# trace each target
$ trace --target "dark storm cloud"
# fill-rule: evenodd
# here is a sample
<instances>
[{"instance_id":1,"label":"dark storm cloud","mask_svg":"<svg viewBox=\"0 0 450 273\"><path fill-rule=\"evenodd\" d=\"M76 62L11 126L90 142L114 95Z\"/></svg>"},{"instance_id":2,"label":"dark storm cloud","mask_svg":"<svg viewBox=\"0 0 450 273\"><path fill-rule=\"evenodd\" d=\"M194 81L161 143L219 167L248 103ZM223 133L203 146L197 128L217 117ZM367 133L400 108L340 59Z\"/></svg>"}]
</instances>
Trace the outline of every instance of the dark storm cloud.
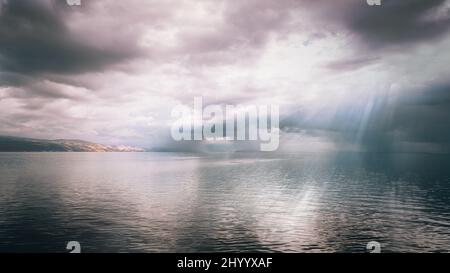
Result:
<instances>
[{"instance_id":1,"label":"dark storm cloud","mask_svg":"<svg viewBox=\"0 0 450 273\"><path fill-rule=\"evenodd\" d=\"M430 85L432 86L425 90L421 89L417 90L411 90L407 96L402 97L401 101L401 105L408 106L443 106L450 105L450 83L436 83Z\"/></svg>"},{"instance_id":2,"label":"dark storm cloud","mask_svg":"<svg viewBox=\"0 0 450 273\"><path fill-rule=\"evenodd\" d=\"M332 4L328 1L320 0L318 1L306 1L308 7L318 8L320 18L325 21L339 24L360 37L362 42L374 48L382 48L386 46L413 44L416 42L425 41L441 37L449 31L450 23L450 15L446 0L382 0L381 6L368 6L365 1L355 0L348 0L338 1Z\"/></svg>"},{"instance_id":3,"label":"dark storm cloud","mask_svg":"<svg viewBox=\"0 0 450 273\"><path fill-rule=\"evenodd\" d=\"M377 8L362 5L356 11L353 17L346 23L350 28L356 32L373 45L380 46L394 44L402 44L411 42L422 41L437 38L448 32L450 25L449 9L444 6L446 0L383 0L381 7ZM443 9L444 15L440 17L436 15L439 11L439 9Z\"/></svg>"},{"instance_id":4,"label":"dark storm cloud","mask_svg":"<svg viewBox=\"0 0 450 273\"><path fill-rule=\"evenodd\" d=\"M11 72L1 72L1 69L0 71L0 87L4 87L11 86L15 87L31 83L33 79L31 77L17 73Z\"/></svg>"},{"instance_id":5,"label":"dark storm cloud","mask_svg":"<svg viewBox=\"0 0 450 273\"><path fill-rule=\"evenodd\" d=\"M394 115L392 121L392 128L402 132L402 136L408 141L419 142L450 143L450 83L444 84L435 84L423 90L414 91L399 98L393 111Z\"/></svg>"},{"instance_id":6,"label":"dark storm cloud","mask_svg":"<svg viewBox=\"0 0 450 273\"><path fill-rule=\"evenodd\" d=\"M97 40L95 45L71 31L68 27L66 20L70 15L56 1L34 0L13 0L3 6L0 18L0 73L7 74L0 77L3 84L11 83L16 85L20 83L21 77L17 74L37 76L44 73L65 74L72 74L102 70L108 66L133 57L139 52L137 48L132 46L124 47L118 45L102 43Z\"/></svg>"}]
</instances>

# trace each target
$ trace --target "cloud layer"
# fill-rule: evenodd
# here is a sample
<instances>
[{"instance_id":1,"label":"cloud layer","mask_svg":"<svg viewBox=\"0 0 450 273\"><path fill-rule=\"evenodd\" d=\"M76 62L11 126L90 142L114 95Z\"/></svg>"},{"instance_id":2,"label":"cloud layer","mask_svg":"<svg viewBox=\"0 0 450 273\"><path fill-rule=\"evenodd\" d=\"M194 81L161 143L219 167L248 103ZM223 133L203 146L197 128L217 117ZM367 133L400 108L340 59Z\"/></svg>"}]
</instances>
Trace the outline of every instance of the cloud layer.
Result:
<instances>
[{"instance_id":1,"label":"cloud layer","mask_svg":"<svg viewBox=\"0 0 450 273\"><path fill-rule=\"evenodd\" d=\"M62 0L15 0L0 2L0 134L48 138L78 138L109 144L127 144L162 149L185 149L181 143L174 144L170 139L171 109L178 104L192 105L194 96L202 96L205 103L248 104L279 104L282 116L281 150L330 149L352 149L378 151L408 151L449 152L450 83L448 79L450 56L450 2L443 0L383 0L381 6L370 6L360 0L325 1L297 0L198 1L180 0L149 1L141 0L120 1L104 0L82 1L82 7L70 7Z\"/></svg>"}]
</instances>

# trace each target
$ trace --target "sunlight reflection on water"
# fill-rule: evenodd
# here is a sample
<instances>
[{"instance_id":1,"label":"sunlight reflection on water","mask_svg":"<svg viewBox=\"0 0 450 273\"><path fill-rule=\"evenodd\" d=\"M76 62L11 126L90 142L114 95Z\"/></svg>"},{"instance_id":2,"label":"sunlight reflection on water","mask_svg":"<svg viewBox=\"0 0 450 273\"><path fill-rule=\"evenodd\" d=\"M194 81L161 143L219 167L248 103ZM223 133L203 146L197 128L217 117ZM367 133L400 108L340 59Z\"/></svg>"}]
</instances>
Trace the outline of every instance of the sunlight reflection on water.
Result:
<instances>
[{"instance_id":1,"label":"sunlight reflection on water","mask_svg":"<svg viewBox=\"0 0 450 273\"><path fill-rule=\"evenodd\" d=\"M253 154L214 155L208 156L162 153L0 153L0 252L19 252L27 251L46 252L64 252L67 241L80 241L84 252L205 252L209 251L294 252L365 252L368 241L379 241L384 252L418 252L448 251L450 243L450 177L446 167L450 161L445 155L327 154L269 155Z\"/></svg>"}]
</instances>

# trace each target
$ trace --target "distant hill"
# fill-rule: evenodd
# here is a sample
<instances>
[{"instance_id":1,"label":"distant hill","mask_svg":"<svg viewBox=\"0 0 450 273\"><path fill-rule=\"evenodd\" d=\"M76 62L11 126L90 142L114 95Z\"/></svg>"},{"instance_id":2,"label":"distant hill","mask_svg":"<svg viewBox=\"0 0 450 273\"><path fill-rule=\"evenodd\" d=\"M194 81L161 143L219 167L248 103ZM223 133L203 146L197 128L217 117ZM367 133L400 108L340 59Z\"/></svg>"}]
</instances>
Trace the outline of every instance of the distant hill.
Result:
<instances>
[{"instance_id":1,"label":"distant hill","mask_svg":"<svg viewBox=\"0 0 450 273\"><path fill-rule=\"evenodd\" d=\"M63 139L53 140L36 139L16 137L6 136L0 136L0 152L143 152L145 149L127 146L110 146L79 140L67 140Z\"/></svg>"}]
</instances>

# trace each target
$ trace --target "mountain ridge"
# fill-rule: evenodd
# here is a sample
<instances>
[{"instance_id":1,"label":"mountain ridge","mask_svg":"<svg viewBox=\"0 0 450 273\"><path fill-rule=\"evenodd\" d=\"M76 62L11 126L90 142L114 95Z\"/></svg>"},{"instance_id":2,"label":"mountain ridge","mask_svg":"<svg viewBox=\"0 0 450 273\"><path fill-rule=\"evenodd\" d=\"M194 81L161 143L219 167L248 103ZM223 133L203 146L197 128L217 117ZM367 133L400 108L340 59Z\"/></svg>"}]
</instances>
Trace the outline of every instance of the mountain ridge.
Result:
<instances>
[{"instance_id":1,"label":"mountain ridge","mask_svg":"<svg viewBox=\"0 0 450 273\"><path fill-rule=\"evenodd\" d=\"M20 137L0 135L0 152L144 152L145 150L141 148L122 145L117 146L100 144L83 140L73 139L58 139L52 140Z\"/></svg>"}]
</instances>

